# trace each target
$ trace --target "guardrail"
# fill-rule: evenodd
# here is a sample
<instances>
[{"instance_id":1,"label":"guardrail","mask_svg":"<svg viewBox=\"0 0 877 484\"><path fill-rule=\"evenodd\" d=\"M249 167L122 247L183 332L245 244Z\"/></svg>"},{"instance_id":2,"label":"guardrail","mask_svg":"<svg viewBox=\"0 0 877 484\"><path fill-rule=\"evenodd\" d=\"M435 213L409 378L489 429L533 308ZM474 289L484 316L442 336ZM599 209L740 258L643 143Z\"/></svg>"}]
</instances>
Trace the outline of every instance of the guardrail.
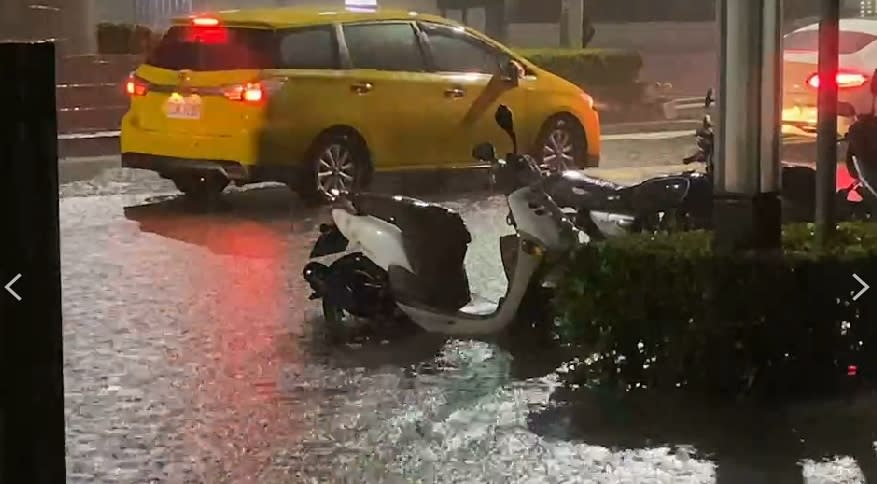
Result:
<instances>
[{"instance_id":1,"label":"guardrail","mask_svg":"<svg viewBox=\"0 0 877 484\"><path fill-rule=\"evenodd\" d=\"M126 77L141 61L140 56L114 55L87 55L63 58L58 63L56 75L56 97L58 109L58 132L63 135L118 130L121 118L128 106L128 100L123 90L123 84Z\"/></svg>"},{"instance_id":2,"label":"guardrail","mask_svg":"<svg viewBox=\"0 0 877 484\"><path fill-rule=\"evenodd\" d=\"M691 117L695 112L699 117L705 108L704 106L705 98L702 96L698 97L693 97L675 98L668 102L664 106L664 115L667 120L672 120Z\"/></svg>"},{"instance_id":3,"label":"guardrail","mask_svg":"<svg viewBox=\"0 0 877 484\"><path fill-rule=\"evenodd\" d=\"M118 138L121 119L128 107L129 102L124 91L124 80L141 62L141 57L132 55L85 55L58 59L56 71L56 98L58 113L58 152L60 158L113 154L118 152Z\"/></svg>"}]
</instances>

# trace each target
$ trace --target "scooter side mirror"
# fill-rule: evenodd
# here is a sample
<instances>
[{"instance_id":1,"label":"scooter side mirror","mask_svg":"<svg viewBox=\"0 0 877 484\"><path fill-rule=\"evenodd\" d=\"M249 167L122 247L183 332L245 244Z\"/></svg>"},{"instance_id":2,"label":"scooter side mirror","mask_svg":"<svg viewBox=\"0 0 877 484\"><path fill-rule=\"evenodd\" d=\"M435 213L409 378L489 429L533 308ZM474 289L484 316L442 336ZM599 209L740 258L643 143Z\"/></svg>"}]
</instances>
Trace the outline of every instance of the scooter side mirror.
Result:
<instances>
[{"instance_id":1,"label":"scooter side mirror","mask_svg":"<svg viewBox=\"0 0 877 484\"><path fill-rule=\"evenodd\" d=\"M485 162L492 162L496 160L496 152L495 147L490 143L486 142L484 143L480 143L474 147L472 152L472 156L475 160Z\"/></svg>"},{"instance_id":2,"label":"scooter side mirror","mask_svg":"<svg viewBox=\"0 0 877 484\"><path fill-rule=\"evenodd\" d=\"M872 75L869 87L870 88L870 92L873 96L877 96L877 70L876 68Z\"/></svg>"}]
</instances>

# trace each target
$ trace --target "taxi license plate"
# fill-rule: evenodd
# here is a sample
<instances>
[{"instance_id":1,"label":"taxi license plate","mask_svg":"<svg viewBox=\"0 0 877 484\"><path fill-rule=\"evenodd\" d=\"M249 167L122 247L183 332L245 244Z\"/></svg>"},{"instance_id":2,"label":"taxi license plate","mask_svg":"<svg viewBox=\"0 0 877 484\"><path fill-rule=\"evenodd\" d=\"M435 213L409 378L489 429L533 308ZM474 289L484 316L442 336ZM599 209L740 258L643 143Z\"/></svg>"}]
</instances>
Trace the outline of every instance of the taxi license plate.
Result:
<instances>
[{"instance_id":1,"label":"taxi license plate","mask_svg":"<svg viewBox=\"0 0 877 484\"><path fill-rule=\"evenodd\" d=\"M177 94L173 94L168 100L165 105L165 113L168 118L194 120L200 119L202 114L202 104L200 98L196 96L183 97Z\"/></svg>"}]
</instances>

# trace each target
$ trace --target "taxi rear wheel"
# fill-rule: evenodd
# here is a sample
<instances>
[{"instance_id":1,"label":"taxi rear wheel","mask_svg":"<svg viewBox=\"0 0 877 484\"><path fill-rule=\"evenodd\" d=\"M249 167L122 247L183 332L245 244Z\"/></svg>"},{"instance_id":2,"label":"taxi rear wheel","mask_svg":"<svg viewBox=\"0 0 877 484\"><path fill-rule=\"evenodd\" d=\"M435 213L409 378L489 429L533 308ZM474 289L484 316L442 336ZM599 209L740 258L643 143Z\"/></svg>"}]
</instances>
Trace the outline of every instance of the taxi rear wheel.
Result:
<instances>
[{"instance_id":1,"label":"taxi rear wheel","mask_svg":"<svg viewBox=\"0 0 877 484\"><path fill-rule=\"evenodd\" d=\"M225 177L212 175L191 175L178 175L173 177L172 180L179 191L183 193L188 197L198 199L203 199L218 195L225 189L229 182Z\"/></svg>"},{"instance_id":2,"label":"taxi rear wheel","mask_svg":"<svg viewBox=\"0 0 877 484\"><path fill-rule=\"evenodd\" d=\"M312 204L323 204L330 200L334 195L358 190L366 185L370 174L367 151L361 139L353 134L341 131L330 131L319 137L314 143L308 153L306 162L307 166L299 185L298 191L304 200Z\"/></svg>"}]
</instances>

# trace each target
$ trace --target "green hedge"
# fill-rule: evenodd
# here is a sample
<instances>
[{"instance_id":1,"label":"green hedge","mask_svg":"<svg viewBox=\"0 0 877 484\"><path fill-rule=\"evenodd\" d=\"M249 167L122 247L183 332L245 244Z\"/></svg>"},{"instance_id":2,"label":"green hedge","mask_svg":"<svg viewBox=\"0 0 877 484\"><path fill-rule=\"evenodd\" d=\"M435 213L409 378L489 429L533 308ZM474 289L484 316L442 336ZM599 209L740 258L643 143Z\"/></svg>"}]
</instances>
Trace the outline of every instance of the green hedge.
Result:
<instances>
[{"instance_id":1,"label":"green hedge","mask_svg":"<svg viewBox=\"0 0 877 484\"><path fill-rule=\"evenodd\" d=\"M638 81L643 62L641 55L637 51L620 49L521 49L517 51L534 64L583 87L598 87L602 86L630 84Z\"/></svg>"},{"instance_id":2,"label":"green hedge","mask_svg":"<svg viewBox=\"0 0 877 484\"><path fill-rule=\"evenodd\" d=\"M103 54L146 54L160 39L160 34L154 33L150 28L141 25L102 23L97 26L96 36L97 36L98 53Z\"/></svg>"},{"instance_id":3,"label":"green hedge","mask_svg":"<svg viewBox=\"0 0 877 484\"><path fill-rule=\"evenodd\" d=\"M732 256L714 254L710 247L711 233L703 232L633 236L598 243L578 250L564 275L557 296L562 338L578 347L582 362L571 378L578 383L613 384L626 388L687 388L701 392L737 395L746 392L793 394L837 390L838 385L872 380L877 364L877 226L870 224L841 224L835 245L824 253L813 249L812 225L787 226L784 230L784 253L772 255L749 254ZM861 286L851 277L854 272L876 287L853 303L852 296ZM850 365L855 365L856 379L846 376Z\"/></svg>"}]
</instances>

